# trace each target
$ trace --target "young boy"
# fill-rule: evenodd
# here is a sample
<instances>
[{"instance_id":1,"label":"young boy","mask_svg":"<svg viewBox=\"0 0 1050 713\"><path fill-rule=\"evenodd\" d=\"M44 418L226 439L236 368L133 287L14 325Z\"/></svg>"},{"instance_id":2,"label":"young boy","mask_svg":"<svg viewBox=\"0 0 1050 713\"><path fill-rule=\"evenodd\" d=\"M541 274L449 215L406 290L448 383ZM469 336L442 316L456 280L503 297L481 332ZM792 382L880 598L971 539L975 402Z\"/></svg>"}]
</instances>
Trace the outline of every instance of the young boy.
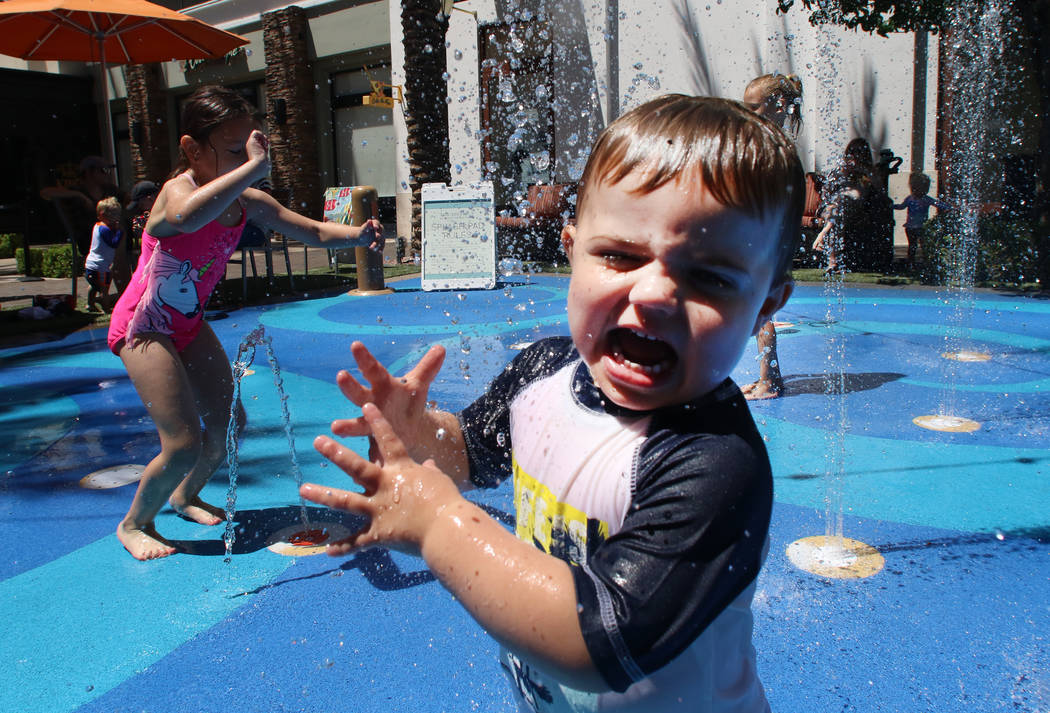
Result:
<instances>
[{"instance_id":1,"label":"young boy","mask_svg":"<svg viewBox=\"0 0 1050 713\"><path fill-rule=\"evenodd\" d=\"M119 227L121 216L121 206L115 197L107 197L97 202L96 211L98 220L93 228L90 250L85 259L85 278L89 285L88 306L90 311L110 311L112 305L108 294L112 276L111 269L117 249L123 236Z\"/></svg>"},{"instance_id":2,"label":"young boy","mask_svg":"<svg viewBox=\"0 0 1050 713\"><path fill-rule=\"evenodd\" d=\"M928 219L930 206L936 207L939 211L946 210L950 207L945 203L928 195L931 184L930 176L920 172L914 172L909 175L909 183L910 195L899 204L894 204L894 209L907 211L904 226L908 244L907 253L907 264L910 270L914 265L922 226Z\"/></svg>"},{"instance_id":3,"label":"young boy","mask_svg":"<svg viewBox=\"0 0 1050 713\"><path fill-rule=\"evenodd\" d=\"M792 143L772 124L733 101L672 95L652 101L618 118L597 140L580 185L577 226L566 226L561 237L572 266L567 308L571 338L543 339L522 352L476 402L457 415L426 408L427 393L444 357L434 346L404 378L392 377L359 342L351 347L368 388L343 371L336 377L345 396L362 407L362 417L333 422L335 435L373 437L372 464L325 436L314 447L363 486L363 494L305 484L300 493L314 502L367 515L369 526L328 548L333 556L377 544L421 555L441 582L503 647L502 662L516 689L522 711L630 710L765 711L769 708L755 670L750 603L766 549L773 485L767 453L740 391L729 377L747 342L792 293L788 268L798 238L804 190L802 169ZM513 475L517 537L460 495L460 488L492 486Z\"/></svg>"}]
</instances>

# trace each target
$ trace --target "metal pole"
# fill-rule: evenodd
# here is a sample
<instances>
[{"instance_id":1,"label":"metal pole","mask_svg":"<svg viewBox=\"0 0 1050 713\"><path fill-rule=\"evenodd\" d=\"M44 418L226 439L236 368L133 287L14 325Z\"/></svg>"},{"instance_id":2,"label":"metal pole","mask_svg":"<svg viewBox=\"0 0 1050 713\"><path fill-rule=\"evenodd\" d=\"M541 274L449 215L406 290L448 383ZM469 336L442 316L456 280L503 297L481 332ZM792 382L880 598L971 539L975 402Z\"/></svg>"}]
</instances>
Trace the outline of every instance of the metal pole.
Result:
<instances>
[{"instance_id":1,"label":"metal pole","mask_svg":"<svg viewBox=\"0 0 1050 713\"><path fill-rule=\"evenodd\" d=\"M348 293L352 295L374 295L391 293L393 290L384 286L383 255L367 247L356 247L355 252L355 264L357 275L357 287ZM356 186L351 192L351 225L361 226L371 218L377 218L377 190L371 186Z\"/></svg>"},{"instance_id":2,"label":"metal pole","mask_svg":"<svg viewBox=\"0 0 1050 713\"><path fill-rule=\"evenodd\" d=\"M112 117L109 104L108 91L108 75L106 70L105 49L105 35L99 35L100 60L100 76L102 99L102 107L105 125L104 148L108 160L111 165L113 183L119 187L119 180L113 135Z\"/></svg>"}]
</instances>

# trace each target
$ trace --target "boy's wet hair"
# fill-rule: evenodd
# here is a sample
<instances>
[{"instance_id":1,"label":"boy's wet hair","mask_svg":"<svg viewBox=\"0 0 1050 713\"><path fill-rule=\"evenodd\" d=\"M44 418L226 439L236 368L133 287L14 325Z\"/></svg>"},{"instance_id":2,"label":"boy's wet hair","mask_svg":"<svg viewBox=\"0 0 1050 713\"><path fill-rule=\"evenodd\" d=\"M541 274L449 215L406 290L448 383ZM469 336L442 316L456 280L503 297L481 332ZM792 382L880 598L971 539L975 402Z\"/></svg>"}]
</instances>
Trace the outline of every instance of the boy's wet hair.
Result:
<instances>
[{"instance_id":1,"label":"boy's wet hair","mask_svg":"<svg viewBox=\"0 0 1050 713\"><path fill-rule=\"evenodd\" d=\"M96 214L99 218L106 217L111 217L119 220L122 212L120 203L116 197L106 197L97 202L96 207Z\"/></svg>"},{"instance_id":2,"label":"boy's wet hair","mask_svg":"<svg viewBox=\"0 0 1050 713\"><path fill-rule=\"evenodd\" d=\"M793 143L776 125L751 111L741 103L727 99L671 94L652 100L619 117L600 134L592 150L580 183L577 215L582 217L590 190L601 184L616 184L636 170L645 173L645 181L635 190L646 195L672 181L698 178L719 203L762 219L781 214L777 273L787 277L801 234L801 222L804 204L804 172Z\"/></svg>"}]
</instances>

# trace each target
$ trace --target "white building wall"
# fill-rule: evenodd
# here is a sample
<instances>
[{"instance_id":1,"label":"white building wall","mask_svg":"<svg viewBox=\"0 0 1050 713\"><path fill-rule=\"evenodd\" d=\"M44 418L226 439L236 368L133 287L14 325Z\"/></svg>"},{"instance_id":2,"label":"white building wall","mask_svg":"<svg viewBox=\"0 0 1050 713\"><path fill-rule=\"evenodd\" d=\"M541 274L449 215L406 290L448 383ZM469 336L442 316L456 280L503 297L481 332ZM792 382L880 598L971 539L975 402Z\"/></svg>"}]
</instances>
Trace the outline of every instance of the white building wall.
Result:
<instances>
[{"instance_id":1,"label":"white building wall","mask_svg":"<svg viewBox=\"0 0 1050 713\"><path fill-rule=\"evenodd\" d=\"M875 152L887 147L906 160L901 170L908 171L911 152L914 35L900 34L884 38L834 27L812 27L803 9L778 14L776 0L745 2L722 0L572 0L542 2L519 0L473 0L456 4L460 8L477 11L479 23L500 21L516 10L525 9L550 13L556 61L556 143L559 153L559 180L577 179L588 145L569 146L569 137L581 134L581 114L597 109L594 119L599 128L607 122L610 34L617 53L616 105L620 113L668 91L740 98L751 78L772 71L799 74L804 87L803 126L797 141L807 169L825 170L838 160L846 143L857 135L869 139ZM458 11L452 14L449 33L450 129L453 182L475 181L482 175L478 144L477 43L475 18ZM936 40L930 41L926 106L919 109L926 116L925 168L933 167L936 95ZM610 8L617 21L609 27ZM581 30L587 46L580 51Z\"/></svg>"}]
</instances>

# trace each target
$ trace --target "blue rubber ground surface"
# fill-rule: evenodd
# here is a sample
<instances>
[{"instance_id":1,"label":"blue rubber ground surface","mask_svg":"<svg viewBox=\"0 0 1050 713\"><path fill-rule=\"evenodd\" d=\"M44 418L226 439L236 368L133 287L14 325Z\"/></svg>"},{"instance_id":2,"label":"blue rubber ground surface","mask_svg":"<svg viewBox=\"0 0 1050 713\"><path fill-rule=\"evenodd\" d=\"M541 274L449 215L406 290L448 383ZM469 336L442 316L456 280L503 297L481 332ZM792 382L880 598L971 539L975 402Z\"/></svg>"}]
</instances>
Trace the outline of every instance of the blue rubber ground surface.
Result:
<instances>
[{"instance_id":1,"label":"blue rubber ground surface","mask_svg":"<svg viewBox=\"0 0 1050 713\"><path fill-rule=\"evenodd\" d=\"M1050 301L980 294L964 320L964 347L990 355L984 363L944 360L953 309L935 291L853 288L829 299L820 287L801 287L781 314L779 349L787 386L784 397L751 406L769 445L777 484L770 554L757 586L755 639L761 676L775 712L864 711L1050 711ZM283 556L265 548L272 535L300 523L301 512L277 393L263 352L242 385L249 422L239 455L236 545L226 564L221 528L203 528L163 511L157 527L186 551L153 563L134 562L111 533L130 503L134 485L98 491L79 487L80 478L105 467L146 462L155 454L156 433L103 332L81 332L55 343L0 352L0 622L0 710L32 713L235 711L512 711L492 643L416 559L376 550L345 559ZM359 337L395 371L403 371L435 340L448 346L448 359L431 396L445 409L464 407L525 342L564 332L565 278L543 277L486 291L423 293L414 281L394 283L396 294L380 297L334 297L237 311L211 323L232 358L242 337L261 324L272 338L291 412L298 460L305 479L342 485L346 476L323 463L309 444L333 419L353 412L333 384L335 371L349 365L348 344ZM791 541L826 532L828 502L842 505L844 534L878 548L886 565L876 576L851 580L826 579L796 569L784 555ZM943 409L982 423L974 433L944 433L917 428L911 419ZM506 521L510 515L509 487L472 496ZM212 502L225 502L228 476L223 468L203 494ZM733 376L743 385L757 373L751 346ZM311 508L310 521L354 527L353 521ZM828 365L842 377L828 383Z\"/></svg>"}]
</instances>

